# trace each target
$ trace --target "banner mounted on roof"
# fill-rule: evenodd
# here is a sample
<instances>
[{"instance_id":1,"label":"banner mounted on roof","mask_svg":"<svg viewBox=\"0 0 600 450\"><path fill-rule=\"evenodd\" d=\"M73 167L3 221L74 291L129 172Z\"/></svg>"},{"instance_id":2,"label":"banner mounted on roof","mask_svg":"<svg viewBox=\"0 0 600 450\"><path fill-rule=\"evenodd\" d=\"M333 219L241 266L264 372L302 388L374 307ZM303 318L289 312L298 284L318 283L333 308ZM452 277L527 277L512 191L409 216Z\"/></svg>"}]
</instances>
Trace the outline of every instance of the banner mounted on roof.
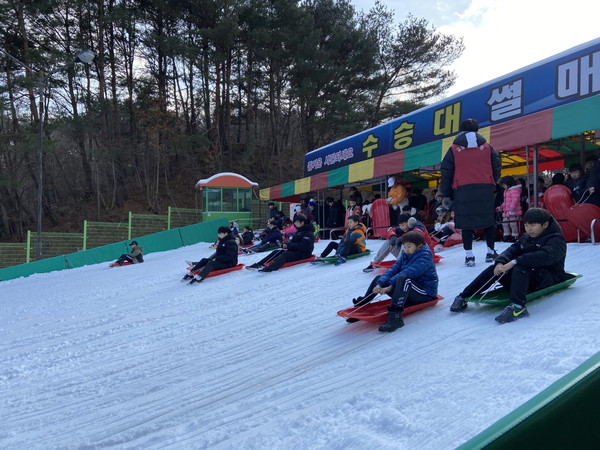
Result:
<instances>
[{"instance_id":1,"label":"banner mounted on roof","mask_svg":"<svg viewBox=\"0 0 600 450\"><path fill-rule=\"evenodd\" d=\"M404 151L449 138L458 132L461 121L467 118L478 119L481 128L496 126L501 123L528 116L589 97L600 93L600 42L599 38L466 91L378 126L307 153L304 158L304 176L307 177L349 165ZM492 140L491 144L498 150L509 147L508 139L506 144ZM519 141L520 145L534 144L542 141L532 133L530 142ZM532 116L532 120L539 122L544 121L546 117Z\"/></svg>"}]
</instances>

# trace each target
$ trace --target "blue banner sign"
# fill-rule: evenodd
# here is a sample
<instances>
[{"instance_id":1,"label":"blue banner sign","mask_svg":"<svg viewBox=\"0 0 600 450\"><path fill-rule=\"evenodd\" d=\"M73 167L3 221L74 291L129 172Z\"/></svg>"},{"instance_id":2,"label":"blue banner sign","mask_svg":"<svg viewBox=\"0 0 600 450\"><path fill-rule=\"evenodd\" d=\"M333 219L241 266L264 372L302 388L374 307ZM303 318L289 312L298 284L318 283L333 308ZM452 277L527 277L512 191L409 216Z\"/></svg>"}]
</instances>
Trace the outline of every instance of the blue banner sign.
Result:
<instances>
[{"instance_id":1,"label":"blue banner sign","mask_svg":"<svg viewBox=\"0 0 600 450\"><path fill-rule=\"evenodd\" d=\"M599 38L524 68L375 127L309 152L304 156L304 176L306 177L383 155L443 139L457 133L461 122L467 118L476 118L482 128L552 108L600 93L600 42Z\"/></svg>"}]
</instances>

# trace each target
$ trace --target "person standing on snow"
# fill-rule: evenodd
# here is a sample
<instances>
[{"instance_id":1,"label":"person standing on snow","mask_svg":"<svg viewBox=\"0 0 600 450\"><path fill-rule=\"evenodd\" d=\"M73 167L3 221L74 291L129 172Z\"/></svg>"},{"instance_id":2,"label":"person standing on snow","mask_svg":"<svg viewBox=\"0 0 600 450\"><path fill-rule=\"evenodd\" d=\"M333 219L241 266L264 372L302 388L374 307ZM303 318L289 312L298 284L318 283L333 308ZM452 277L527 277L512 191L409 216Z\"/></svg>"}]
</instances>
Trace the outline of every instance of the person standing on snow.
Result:
<instances>
[{"instance_id":1,"label":"person standing on snow","mask_svg":"<svg viewBox=\"0 0 600 450\"><path fill-rule=\"evenodd\" d=\"M465 265L472 268L475 264L475 258L472 251L474 230L480 228L484 229L487 246L486 262L492 262L497 254L494 248L496 228L494 201L494 186L500 177L501 167L501 162L498 154L482 135L477 132L479 128L478 122L473 119L467 119L460 124L460 132L454 140L453 144L445 155L441 164L441 179L440 190L444 198L446 209L454 209L456 227L462 230L463 246L466 252Z\"/></svg>"}]
</instances>

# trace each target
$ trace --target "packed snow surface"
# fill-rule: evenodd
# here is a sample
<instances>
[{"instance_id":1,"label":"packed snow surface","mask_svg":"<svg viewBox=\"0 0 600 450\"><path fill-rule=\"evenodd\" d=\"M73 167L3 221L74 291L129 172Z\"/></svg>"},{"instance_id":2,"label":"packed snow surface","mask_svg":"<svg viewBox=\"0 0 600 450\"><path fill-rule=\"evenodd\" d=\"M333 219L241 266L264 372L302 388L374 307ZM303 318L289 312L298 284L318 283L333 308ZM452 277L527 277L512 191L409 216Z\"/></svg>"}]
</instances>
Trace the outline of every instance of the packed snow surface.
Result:
<instances>
[{"instance_id":1,"label":"packed snow surface","mask_svg":"<svg viewBox=\"0 0 600 450\"><path fill-rule=\"evenodd\" d=\"M600 349L600 297L597 292L600 247L589 244L568 244L567 269L584 275L570 288L529 304L531 317L501 326L493 320L500 311L497 307L471 305L465 314L448 312L452 299L484 266L485 245L475 244L476 268L465 268L462 248L445 249L438 270L442 303L405 318L405 327L389 334L379 333L376 324L344 322L335 312L351 305L351 299L363 293L376 273L362 273L370 257L351 260L342 266L305 264L267 274L244 270L208 279L195 286L180 282L188 259L196 260L213 252L206 243L146 256L146 263L113 269L103 264L0 282L0 449L164 448L169 449L447 449L460 445L569 372ZM251 264L265 255L240 256L240 262ZM382 242L369 240L368 246L375 252ZM315 252L319 253L329 241L317 242Z\"/></svg>"}]
</instances>

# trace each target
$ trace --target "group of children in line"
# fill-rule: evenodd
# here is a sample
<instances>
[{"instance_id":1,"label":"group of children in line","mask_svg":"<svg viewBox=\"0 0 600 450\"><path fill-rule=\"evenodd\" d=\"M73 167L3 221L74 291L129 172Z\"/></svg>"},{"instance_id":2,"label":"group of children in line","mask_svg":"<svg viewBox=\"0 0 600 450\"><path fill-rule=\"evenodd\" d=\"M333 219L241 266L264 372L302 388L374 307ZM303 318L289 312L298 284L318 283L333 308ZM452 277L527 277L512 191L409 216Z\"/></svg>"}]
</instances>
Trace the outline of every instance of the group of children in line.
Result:
<instances>
[{"instance_id":1,"label":"group of children in line","mask_svg":"<svg viewBox=\"0 0 600 450\"><path fill-rule=\"evenodd\" d=\"M496 256L491 265L481 272L454 300L450 308L453 313L466 311L468 298L498 282L510 293L510 304L494 319L500 323L507 323L529 315L526 305L526 295L565 280L566 241L557 222L545 209L531 207L523 216L525 233L501 254ZM371 282L364 295L352 300L356 307L370 303L378 294L390 294L391 300L386 323L378 329L382 332L392 332L404 325L402 314L405 307L431 301L438 296L438 277L433 258L435 242L430 237L422 223L407 214L401 214L398 219L399 225L392 237L383 244L373 262L383 260L390 252L398 259L391 268ZM270 272L280 269L285 263L309 259L314 248L314 227L304 215L296 215L294 223L297 231L290 239L257 263L247 266L248 270L257 269L261 272ZM331 241L315 261L321 260L335 250L338 264L343 264L348 256L366 251L366 228L355 214L348 218L348 228L339 242ZM237 264L237 246L228 243L233 240L233 235L228 227L220 227L219 232L219 244L213 258L204 259L192 267L194 271L201 270L195 281L202 281L210 270L224 267L219 262L219 255L228 255L229 268ZM369 272L375 269L371 263L364 271ZM351 322L355 319L346 319Z\"/></svg>"},{"instance_id":2,"label":"group of children in line","mask_svg":"<svg viewBox=\"0 0 600 450\"><path fill-rule=\"evenodd\" d=\"M525 233L503 252L492 260L493 264L481 272L454 300L450 308L451 312L465 312L469 298L498 282L510 293L510 304L494 319L500 323L507 323L529 315L526 305L526 295L564 281L567 277L564 268L566 253L566 243L560 227L556 221L544 208L529 208L522 217ZM372 281L364 295L352 300L355 306L359 307L371 302L378 294L389 294L391 299L386 323L378 329L382 332L392 332L404 325L402 314L405 307L431 301L438 296L438 277L433 257L436 242L430 236L423 224L407 214L401 214L398 219L398 226L391 237L381 247L373 262L363 272L374 271L373 263L381 261L391 252L397 259L392 267ZM287 263L309 259L314 249L315 227L303 214L297 214L294 218L295 233L285 242L275 222L269 223L268 229L260 243L252 247L257 251L275 243L276 249L259 261L245 268L252 270L256 269L261 272L274 272ZM197 262L188 262L190 269L183 279L201 283L211 271L232 268L238 264L239 242L231 227L222 226L218 228L218 239L214 254ZM347 228L339 243L332 240L315 261L319 262L335 249L338 265L345 263L347 256L366 252L366 228L357 215L350 215ZM131 241L131 253L121 255L117 264L143 262L142 249L135 241ZM506 217L513 219L517 218L518 209L511 200L509 191ZM505 193L512 189L507 181ZM347 319L350 323L356 319Z\"/></svg>"}]
</instances>

